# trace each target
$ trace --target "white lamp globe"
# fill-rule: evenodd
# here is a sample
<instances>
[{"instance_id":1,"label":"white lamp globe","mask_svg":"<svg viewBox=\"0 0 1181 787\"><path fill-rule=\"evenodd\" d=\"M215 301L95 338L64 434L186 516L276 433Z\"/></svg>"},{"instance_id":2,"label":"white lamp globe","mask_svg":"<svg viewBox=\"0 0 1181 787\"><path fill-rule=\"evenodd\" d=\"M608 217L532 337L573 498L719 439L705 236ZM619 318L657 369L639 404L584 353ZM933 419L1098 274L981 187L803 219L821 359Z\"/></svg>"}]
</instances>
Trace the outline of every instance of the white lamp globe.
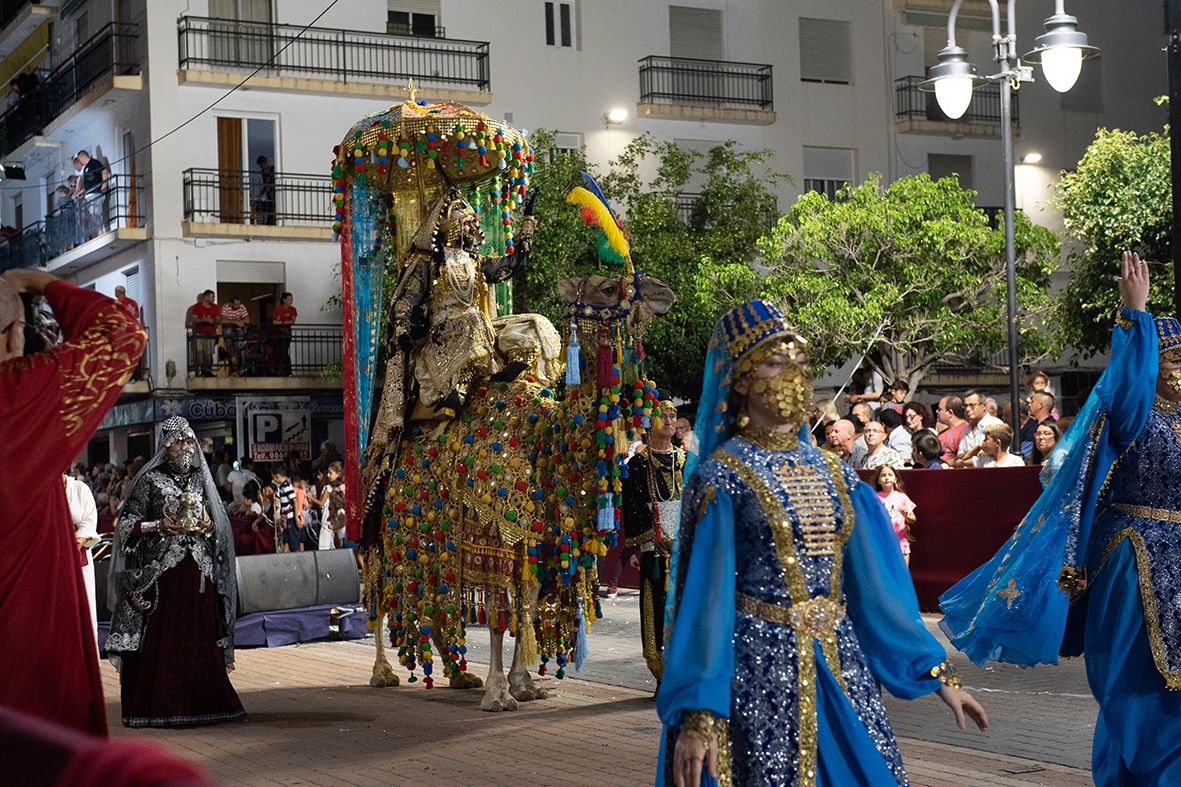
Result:
<instances>
[{"instance_id":1,"label":"white lamp globe","mask_svg":"<svg viewBox=\"0 0 1181 787\"><path fill-rule=\"evenodd\" d=\"M1042 71L1047 81L1054 90L1061 93L1069 91L1075 84L1080 74L1083 57L1081 49L1073 46L1059 46L1049 48L1043 51L1041 55Z\"/></svg>"},{"instance_id":2,"label":"white lamp globe","mask_svg":"<svg viewBox=\"0 0 1181 787\"><path fill-rule=\"evenodd\" d=\"M934 83L936 98L939 105L944 114L950 119L957 119L963 116L970 104L972 95L973 81L970 76L954 76L937 79Z\"/></svg>"}]
</instances>

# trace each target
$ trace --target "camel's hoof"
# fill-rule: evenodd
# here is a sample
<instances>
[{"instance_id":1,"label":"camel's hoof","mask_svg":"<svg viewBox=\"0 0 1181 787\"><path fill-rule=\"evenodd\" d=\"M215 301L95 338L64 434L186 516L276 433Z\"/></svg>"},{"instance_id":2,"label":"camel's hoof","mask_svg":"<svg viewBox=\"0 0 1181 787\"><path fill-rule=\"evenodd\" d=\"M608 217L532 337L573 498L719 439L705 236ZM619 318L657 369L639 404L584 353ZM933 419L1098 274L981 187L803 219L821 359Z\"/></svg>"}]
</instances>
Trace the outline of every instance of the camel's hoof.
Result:
<instances>
[{"instance_id":1,"label":"camel's hoof","mask_svg":"<svg viewBox=\"0 0 1181 787\"><path fill-rule=\"evenodd\" d=\"M518 708L518 702L511 696L486 697L481 701L481 709L488 712L516 711Z\"/></svg>"},{"instance_id":2,"label":"camel's hoof","mask_svg":"<svg viewBox=\"0 0 1181 787\"><path fill-rule=\"evenodd\" d=\"M521 685L523 686L510 687L510 693L512 697L520 702L526 702L547 699L549 695L547 690L531 685Z\"/></svg>"},{"instance_id":3,"label":"camel's hoof","mask_svg":"<svg viewBox=\"0 0 1181 787\"><path fill-rule=\"evenodd\" d=\"M459 689L465 689L480 688L484 686L483 680L477 676L469 672L462 672L450 678L450 688Z\"/></svg>"},{"instance_id":4,"label":"camel's hoof","mask_svg":"<svg viewBox=\"0 0 1181 787\"><path fill-rule=\"evenodd\" d=\"M400 680L397 675L391 669L388 673L384 671L374 671L370 678L369 685L375 688L381 688L399 686Z\"/></svg>"}]
</instances>

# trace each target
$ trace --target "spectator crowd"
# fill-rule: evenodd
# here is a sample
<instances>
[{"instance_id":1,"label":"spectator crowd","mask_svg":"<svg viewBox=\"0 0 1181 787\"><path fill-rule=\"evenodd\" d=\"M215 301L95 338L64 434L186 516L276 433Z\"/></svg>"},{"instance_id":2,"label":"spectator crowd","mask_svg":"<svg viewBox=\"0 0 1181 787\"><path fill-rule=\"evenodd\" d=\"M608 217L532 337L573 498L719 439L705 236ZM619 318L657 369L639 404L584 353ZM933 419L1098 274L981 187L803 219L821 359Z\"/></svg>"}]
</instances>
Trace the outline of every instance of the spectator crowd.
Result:
<instances>
[{"instance_id":1,"label":"spectator crowd","mask_svg":"<svg viewBox=\"0 0 1181 787\"><path fill-rule=\"evenodd\" d=\"M832 400L819 400L814 407L810 418L815 439L858 469L873 470L886 465L896 468L928 469L1008 467L1043 463L1063 435L1047 375L1039 371L1030 379L1030 389L1019 412L1020 434L1013 434L1007 405L999 415L997 401L978 390L940 397L933 412L929 406L910 397L909 386L899 379L884 390L848 393L844 398L849 407L848 414L841 416ZM853 388L859 389L866 378L858 378Z\"/></svg>"},{"instance_id":2,"label":"spectator crowd","mask_svg":"<svg viewBox=\"0 0 1181 787\"><path fill-rule=\"evenodd\" d=\"M253 533L273 533L277 551L288 552L344 547L343 491L343 458L333 442L324 441L319 454L311 461L302 460L293 452L285 461L263 465L243 456L235 461L232 451L218 450L205 457L229 515L245 520ZM147 461L143 455L120 463L96 463L88 468L82 463L74 464L70 476L88 487L93 495L100 520L112 521L131 490L134 479Z\"/></svg>"},{"instance_id":3,"label":"spectator crowd","mask_svg":"<svg viewBox=\"0 0 1181 787\"><path fill-rule=\"evenodd\" d=\"M196 302L186 312L185 325L190 337L189 371L192 376L204 377L223 376L292 376L292 364L290 353L292 328L298 317L292 292L282 292L279 303L272 311L270 324L254 324L248 309L238 294L231 295L229 301L218 305L214 290L205 290L197 296Z\"/></svg>"}]
</instances>

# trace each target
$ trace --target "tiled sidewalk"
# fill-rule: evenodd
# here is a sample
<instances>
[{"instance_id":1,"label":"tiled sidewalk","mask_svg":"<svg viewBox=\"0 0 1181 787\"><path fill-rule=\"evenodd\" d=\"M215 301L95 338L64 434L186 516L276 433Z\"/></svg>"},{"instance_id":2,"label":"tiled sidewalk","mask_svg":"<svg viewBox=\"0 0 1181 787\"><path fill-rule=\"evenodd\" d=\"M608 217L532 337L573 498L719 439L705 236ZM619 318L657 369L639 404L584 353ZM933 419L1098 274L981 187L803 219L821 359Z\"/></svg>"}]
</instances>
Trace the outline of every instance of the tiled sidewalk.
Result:
<instances>
[{"instance_id":1,"label":"tiled sidewalk","mask_svg":"<svg viewBox=\"0 0 1181 787\"><path fill-rule=\"evenodd\" d=\"M125 730L118 721L118 676L108 663L102 668L113 737L144 736L202 764L219 784L281 785L592 785L596 787L652 784L659 729L654 706L648 693L574 679L544 681L556 689L551 699L522 705L516 713L491 714L479 711L480 690L423 689L420 684L373 690L367 684L373 659L372 646L357 642L328 642L271 649L240 650L232 678L250 717L236 724L178 730ZM953 785L1090 785L1088 772L1031 760L904 738L901 746L913 784L946 787Z\"/></svg>"}]
</instances>

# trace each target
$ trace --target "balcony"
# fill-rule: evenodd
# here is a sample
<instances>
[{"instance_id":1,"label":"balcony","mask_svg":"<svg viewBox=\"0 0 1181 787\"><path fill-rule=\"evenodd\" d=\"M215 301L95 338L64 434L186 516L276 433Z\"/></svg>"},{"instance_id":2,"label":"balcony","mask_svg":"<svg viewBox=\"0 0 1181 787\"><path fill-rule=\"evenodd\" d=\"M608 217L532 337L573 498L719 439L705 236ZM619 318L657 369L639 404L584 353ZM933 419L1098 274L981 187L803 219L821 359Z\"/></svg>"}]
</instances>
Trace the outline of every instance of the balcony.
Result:
<instances>
[{"instance_id":1,"label":"balcony","mask_svg":"<svg viewBox=\"0 0 1181 787\"><path fill-rule=\"evenodd\" d=\"M892 0L893 7L902 14L905 24L917 26L938 27L945 27L954 0ZM957 28L991 31L991 12L987 0L964 0L957 18Z\"/></svg>"},{"instance_id":2,"label":"balcony","mask_svg":"<svg viewBox=\"0 0 1181 787\"><path fill-rule=\"evenodd\" d=\"M30 2L30 0L0 0L0 59L6 58L10 55L37 30L47 21L55 20L60 3L55 0L43 0L39 2Z\"/></svg>"},{"instance_id":3,"label":"balcony","mask_svg":"<svg viewBox=\"0 0 1181 787\"><path fill-rule=\"evenodd\" d=\"M244 335L234 338L228 336L189 334L187 340L188 387L192 389L229 391L255 388L277 390L294 389L301 390L313 387L338 387L343 343L343 330L341 325L294 324L288 331L276 325L248 326Z\"/></svg>"},{"instance_id":4,"label":"balcony","mask_svg":"<svg viewBox=\"0 0 1181 787\"><path fill-rule=\"evenodd\" d=\"M60 277L82 269L127 247L146 240L148 236L142 213L142 178L137 177L134 182L127 175L113 175L108 179L106 191L96 191L49 213L44 220L25 226L20 232L0 241L0 269L38 265Z\"/></svg>"},{"instance_id":5,"label":"balcony","mask_svg":"<svg viewBox=\"0 0 1181 787\"><path fill-rule=\"evenodd\" d=\"M101 97L113 92L115 101L104 101L104 111L113 113L121 110L119 96L142 91L140 38L138 26L112 23L103 28L91 41L43 78L40 89L9 108L0 117L0 156L24 159L37 146L48 144L44 139L78 113Z\"/></svg>"},{"instance_id":6,"label":"balcony","mask_svg":"<svg viewBox=\"0 0 1181 787\"><path fill-rule=\"evenodd\" d=\"M427 98L485 105L492 100L490 88L489 43L334 29L238 21L184 16L179 19L179 83L227 87L237 85L245 74L254 74L244 88L383 98L401 97L406 80L413 79Z\"/></svg>"},{"instance_id":7,"label":"balcony","mask_svg":"<svg viewBox=\"0 0 1181 787\"><path fill-rule=\"evenodd\" d=\"M184 215L181 232L187 237L225 236L270 239L331 241L334 212L332 208L333 187L329 176L280 173L274 173L265 185L259 171L223 171L215 169L190 168L183 172L183 193Z\"/></svg>"},{"instance_id":8,"label":"balcony","mask_svg":"<svg viewBox=\"0 0 1181 787\"><path fill-rule=\"evenodd\" d=\"M918 86L926 79L920 76L907 76L895 80L896 130L900 133L914 133L957 137L1000 138L1000 86L996 84L987 84L975 87L970 104L963 117L953 120L948 118L940 109L934 93L921 91ZM1019 110L1018 95L1013 93L1012 118L1015 134L1019 134Z\"/></svg>"},{"instance_id":9,"label":"balcony","mask_svg":"<svg viewBox=\"0 0 1181 787\"><path fill-rule=\"evenodd\" d=\"M636 111L639 117L768 125L774 122L776 116L773 109L772 66L747 63L668 57L651 55L639 60L640 96Z\"/></svg>"}]
</instances>

